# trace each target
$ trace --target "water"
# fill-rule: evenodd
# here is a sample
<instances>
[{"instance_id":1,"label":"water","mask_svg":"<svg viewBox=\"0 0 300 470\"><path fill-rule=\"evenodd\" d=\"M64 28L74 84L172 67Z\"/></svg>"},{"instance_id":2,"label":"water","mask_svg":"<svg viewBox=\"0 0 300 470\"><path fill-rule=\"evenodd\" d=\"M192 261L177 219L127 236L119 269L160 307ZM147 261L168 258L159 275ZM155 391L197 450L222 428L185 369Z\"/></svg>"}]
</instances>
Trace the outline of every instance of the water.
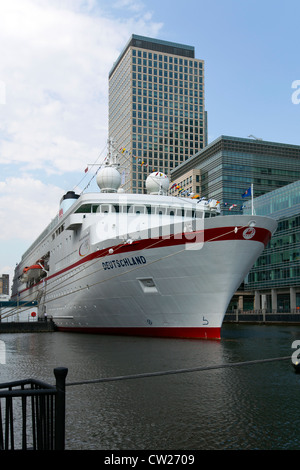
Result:
<instances>
[{"instance_id":1,"label":"water","mask_svg":"<svg viewBox=\"0 0 300 470\"><path fill-rule=\"evenodd\" d=\"M106 383L67 386L66 450L145 450L286 449L300 449L300 375L294 373L291 362L287 360L275 362ZM63 366L68 368L67 383L92 380L105 377L182 369L279 357L291 356L293 340L300 340L300 326L230 325L223 326L222 341L189 340L81 335L65 333L9 334L0 334L0 382L30 378L37 378L51 383L55 382L53 371L54 367Z\"/></svg>"}]
</instances>

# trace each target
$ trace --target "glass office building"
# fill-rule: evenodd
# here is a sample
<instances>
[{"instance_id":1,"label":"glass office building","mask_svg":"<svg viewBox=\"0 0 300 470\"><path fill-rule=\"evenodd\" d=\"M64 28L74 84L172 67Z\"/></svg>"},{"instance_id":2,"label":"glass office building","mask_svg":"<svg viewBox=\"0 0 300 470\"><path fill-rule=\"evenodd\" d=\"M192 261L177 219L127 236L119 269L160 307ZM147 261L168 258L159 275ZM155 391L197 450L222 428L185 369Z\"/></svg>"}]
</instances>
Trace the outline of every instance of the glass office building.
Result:
<instances>
[{"instance_id":1,"label":"glass office building","mask_svg":"<svg viewBox=\"0 0 300 470\"><path fill-rule=\"evenodd\" d=\"M204 96L204 61L195 58L194 47L140 36L133 34L109 73L109 134L120 153L122 184L124 190L136 193L145 192L145 178L153 171L161 171L170 176L170 171L181 163L187 160L206 145L206 118Z\"/></svg>"},{"instance_id":2,"label":"glass office building","mask_svg":"<svg viewBox=\"0 0 300 470\"><path fill-rule=\"evenodd\" d=\"M212 198L219 200L224 214L234 213L241 214L245 203L249 198L241 196L253 185L254 198L262 195L300 179L300 146L252 139L227 136L221 136L198 152L187 161L182 163L171 172L172 182L185 181L185 176L193 169L200 169L200 183L197 188L201 197ZM176 188L172 190L172 194L176 195Z\"/></svg>"},{"instance_id":3,"label":"glass office building","mask_svg":"<svg viewBox=\"0 0 300 470\"><path fill-rule=\"evenodd\" d=\"M267 311L284 312L300 312L300 180L255 199L254 200L255 215L264 215L274 217L278 222L278 227L274 235L245 280L245 290L255 292L254 309L266 309ZM243 213L251 213L251 208L248 202Z\"/></svg>"}]
</instances>

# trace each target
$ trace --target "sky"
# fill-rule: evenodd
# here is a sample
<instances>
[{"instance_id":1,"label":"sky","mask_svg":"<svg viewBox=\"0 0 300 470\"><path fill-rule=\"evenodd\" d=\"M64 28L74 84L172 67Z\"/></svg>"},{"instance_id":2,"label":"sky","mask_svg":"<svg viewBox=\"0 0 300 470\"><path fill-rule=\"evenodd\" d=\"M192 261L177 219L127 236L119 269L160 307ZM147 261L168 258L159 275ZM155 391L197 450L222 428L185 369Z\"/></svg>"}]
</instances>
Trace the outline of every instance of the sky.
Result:
<instances>
[{"instance_id":1,"label":"sky","mask_svg":"<svg viewBox=\"0 0 300 470\"><path fill-rule=\"evenodd\" d=\"M184 0L55 0L0 0L0 265L0 275L7 272L12 279L14 268L24 252L57 214L61 197L68 190L95 190L92 171L84 172L87 166L104 158L108 135L108 73L132 34L136 34L178 43L194 46L196 58L205 60L205 105L208 115L208 143L223 135L246 137L253 135L264 140L300 145L300 85L299 32L300 0Z\"/></svg>"}]
</instances>

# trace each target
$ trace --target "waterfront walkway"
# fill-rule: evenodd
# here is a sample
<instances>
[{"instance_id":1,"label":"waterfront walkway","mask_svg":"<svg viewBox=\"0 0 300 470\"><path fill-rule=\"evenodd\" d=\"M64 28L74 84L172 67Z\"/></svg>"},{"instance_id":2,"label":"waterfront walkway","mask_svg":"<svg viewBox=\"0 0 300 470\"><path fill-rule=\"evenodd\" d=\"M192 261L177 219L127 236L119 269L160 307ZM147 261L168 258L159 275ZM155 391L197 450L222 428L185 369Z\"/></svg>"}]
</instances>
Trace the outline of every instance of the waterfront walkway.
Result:
<instances>
[{"instance_id":1,"label":"waterfront walkway","mask_svg":"<svg viewBox=\"0 0 300 470\"><path fill-rule=\"evenodd\" d=\"M275 312L268 312L263 310L247 311L235 310L237 311L231 312L226 314L224 318L224 323L248 323L255 323L276 324L280 323L287 324L300 324L300 313L288 312L281 312L283 313Z\"/></svg>"}]
</instances>

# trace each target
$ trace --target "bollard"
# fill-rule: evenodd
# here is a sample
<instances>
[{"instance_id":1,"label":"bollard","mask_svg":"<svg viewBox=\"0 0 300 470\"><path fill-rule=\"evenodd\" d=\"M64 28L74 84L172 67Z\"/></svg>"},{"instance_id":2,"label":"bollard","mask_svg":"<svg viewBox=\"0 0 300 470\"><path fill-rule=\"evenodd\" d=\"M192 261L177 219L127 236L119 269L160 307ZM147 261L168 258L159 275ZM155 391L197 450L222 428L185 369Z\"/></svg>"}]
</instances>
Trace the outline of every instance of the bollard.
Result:
<instances>
[{"instance_id":1,"label":"bollard","mask_svg":"<svg viewBox=\"0 0 300 470\"><path fill-rule=\"evenodd\" d=\"M56 392L55 413L55 450L65 450L65 382L68 371L68 369L63 367L59 367L54 369L54 373L56 380L56 386L57 394Z\"/></svg>"}]
</instances>

